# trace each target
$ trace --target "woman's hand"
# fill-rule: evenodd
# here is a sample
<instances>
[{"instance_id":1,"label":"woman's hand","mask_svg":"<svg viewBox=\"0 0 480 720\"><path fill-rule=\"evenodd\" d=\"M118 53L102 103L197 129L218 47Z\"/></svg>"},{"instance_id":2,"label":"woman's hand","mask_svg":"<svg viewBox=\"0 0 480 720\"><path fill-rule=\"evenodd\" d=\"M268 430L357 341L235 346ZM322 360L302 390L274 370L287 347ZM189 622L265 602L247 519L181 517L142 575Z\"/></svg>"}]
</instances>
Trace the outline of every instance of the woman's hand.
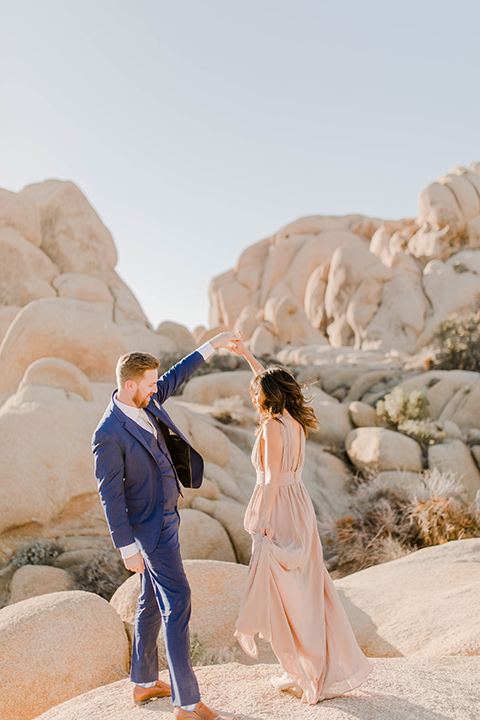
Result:
<instances>
[{"instance_id":1,"label":"woman's hand","mask_svg":"<svg viewBox=\"0 0 480 720\"><path fill-rule=\"evenodd\" d=\"M240 339L229 342L228 347L231 351L241 356L245 356L248 352L246 347L241 338L241 333L237 333L240 335Z\"/></svg>"},{"instance_id":2,"label":"woman's hand","mask_svg":"<svg viewBox=\"0 0 480 720\"><path fill-rule=\"evenodd\" d=\"M250 366L254 375L258 374L260 372L264 369L262 365L252 354L245 345L243 341L242 335L238 330L237 334L239 337L230 341L228 345L229 350L234 353L245 358Z\"/></svg>"},{"instance_id":3,"label":"woman's hand","mask_svg":"<svg viewBox=\"0 0 480 720\"><path fill-rule=\"evenodd\" d=\"M260 520L260 530L259 530L261 537L262 537L266 536L269 542L271 542L274 536L274 532L269 523L264 520Z\"/></svg>"}]
</instances>

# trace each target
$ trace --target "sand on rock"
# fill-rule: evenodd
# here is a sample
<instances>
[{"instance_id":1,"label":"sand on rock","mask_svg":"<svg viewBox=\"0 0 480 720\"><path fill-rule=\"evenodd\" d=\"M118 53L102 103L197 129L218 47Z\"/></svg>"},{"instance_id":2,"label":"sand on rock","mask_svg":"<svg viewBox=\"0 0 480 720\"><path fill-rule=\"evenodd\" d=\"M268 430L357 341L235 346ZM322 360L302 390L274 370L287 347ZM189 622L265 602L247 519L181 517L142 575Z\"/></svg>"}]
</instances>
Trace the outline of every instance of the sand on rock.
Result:
<instances>
[{"instance_id":1,"label":"sand on rock","mask_svg":"<svg viewBox=\"0 0 480 720\"><path fill-rule=\"evenodd\" d=\"M344 696L321 702L314 706L307 706L291 694L273 691L269 679L278 666L264 665L245 666L236 663L198 668L197 673L203 701L212 708L232 718L235 713L238 720L473 720L477 717L480 698L480 658L446 658L424 661L397 658L393 659L375 659L373 672L361 687ZM126 679L87 693L53 708L40 716L36 720L90 720L95 717L104 720L173 720L171 699L159 699L141 707L132 706L131 683ZM161 677L167 681L169 675L162 673Z\"/></svg>"}]
</instances>

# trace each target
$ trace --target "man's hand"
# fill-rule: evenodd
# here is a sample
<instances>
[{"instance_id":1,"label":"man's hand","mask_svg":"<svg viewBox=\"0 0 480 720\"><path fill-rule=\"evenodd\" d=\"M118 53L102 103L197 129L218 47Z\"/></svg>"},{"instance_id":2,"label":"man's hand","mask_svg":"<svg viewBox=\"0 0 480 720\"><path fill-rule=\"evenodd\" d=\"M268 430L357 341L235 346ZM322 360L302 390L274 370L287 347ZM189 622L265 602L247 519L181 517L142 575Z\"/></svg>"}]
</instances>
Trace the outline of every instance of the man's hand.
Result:
<instances>
[{"instance_id":1,"label":"man's hand","mask_svg":"<svg viewBox=\"0 0 480 720\"><path fill-rule=\"evenodd\" d=\"M130 557L122 560L126 569L132 572L142 574L145 568L144 565L144 561L141 552L137 552L136 554Z\"/></svg>"},{"instance_id":2,"label":"man's hand","mask_svg":"<svg viewBox=\"0 0 480 720\"><path fill-rule=\"evenodd\" d=\"M223 332L215 336L209 341L215 349L223 348L231 350L229 343L241 340L241 334L238 332L234 332L229 331Z\"/></svg>"}]
</instances>

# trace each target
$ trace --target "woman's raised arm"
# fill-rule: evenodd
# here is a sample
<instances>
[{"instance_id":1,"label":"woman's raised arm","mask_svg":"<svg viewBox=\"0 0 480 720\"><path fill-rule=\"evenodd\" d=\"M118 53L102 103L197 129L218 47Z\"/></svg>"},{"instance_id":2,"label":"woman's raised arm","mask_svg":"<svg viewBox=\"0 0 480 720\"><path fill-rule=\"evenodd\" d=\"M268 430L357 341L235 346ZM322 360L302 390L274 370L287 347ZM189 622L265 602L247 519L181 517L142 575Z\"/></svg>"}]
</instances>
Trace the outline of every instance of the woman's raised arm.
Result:
<instances>
[{"instance_id":1,"label":"woman's raised arm","mask_svg":"<svg viewBox=\"0 0 480 720\"><path fill-rule=\"evenodd\" d=\"M248 349L244 344L242 340L236 340L229 343L228 347L232 351L239 355L243 356L247 361L251 368L254 375L256 375L264 369L262 365L254 356Z\"/></svg>"}]
</instances>

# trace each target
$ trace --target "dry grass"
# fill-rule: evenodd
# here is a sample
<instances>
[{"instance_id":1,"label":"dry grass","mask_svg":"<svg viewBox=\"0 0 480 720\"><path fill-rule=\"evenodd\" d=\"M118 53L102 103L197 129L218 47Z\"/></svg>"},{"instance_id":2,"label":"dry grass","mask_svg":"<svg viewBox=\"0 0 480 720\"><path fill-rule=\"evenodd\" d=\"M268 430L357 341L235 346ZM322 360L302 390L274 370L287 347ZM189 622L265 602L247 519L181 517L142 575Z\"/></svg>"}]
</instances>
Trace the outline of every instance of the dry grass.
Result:
<instances>
[{"instance_id":1,"label":"dry grass","mask_svg":"<svg viewBox=\"0 0 480 720\"><path fill-rule=\"evenodd\" d=\"M334 531L328 538L330 557L335 559L334 569L337 575L343 575L396 558L423 547L440 544L452 540L480 537L480 514L479 509L463 500L463 489L454 476L433 471L425 473L418 486L387 488L374 479L359 486L353 496L349 513L336 521Z\"/></svg>"},{"instance_id":2,"label":"dry grass","mask_svg":"<svg viewBox=\"0 0 480 720\"><path fill-rule=\"evenodd\" d=\"M57 557L61 554L62 550L54 541L40 539L32 543L26 543L16 552L12 559L12 563L14 567L19 568L25 565L53 565Z\"/></svg>"},{"instance_id":3,"label":"dry grass","mask_svg":"<svg viewBox=\"0 0 480 720\"><path fill-rule=\"evenodd\" d=\"M120 557L116 563L112 564L111 555L101 553L85 563L69 568L69 572L74 576L76 583L76 589L92 592L97 594L109 601L114 593L118 588L131 574L124 567Z\"/></svg>"},{"instance_id":4,"label":"dry grass","mask_svg":"<svg viewBox=\"0 0 480 720\"><path fill-rule=\"evenodd\" d=\"M480 537L480 518L473 508L461 503L454 498L432 496L431 499L419 501L411 514L419 529L422 546L429 546L441 544L449 541L476 537Z\"/></svg>"},{"instance_id":5,"label":"dry grass","mask_svg":"<svg viewBox=\"0 0 480 720\"><path fill-rule=\"evenodd\" d=\"M197 632L192 632L190 639L190 654L192 665L197 666L224 664L235 661L235 654L228 648L216 648L210 647L203 641L199 637Z\"/></svg>"}]
</instances>

